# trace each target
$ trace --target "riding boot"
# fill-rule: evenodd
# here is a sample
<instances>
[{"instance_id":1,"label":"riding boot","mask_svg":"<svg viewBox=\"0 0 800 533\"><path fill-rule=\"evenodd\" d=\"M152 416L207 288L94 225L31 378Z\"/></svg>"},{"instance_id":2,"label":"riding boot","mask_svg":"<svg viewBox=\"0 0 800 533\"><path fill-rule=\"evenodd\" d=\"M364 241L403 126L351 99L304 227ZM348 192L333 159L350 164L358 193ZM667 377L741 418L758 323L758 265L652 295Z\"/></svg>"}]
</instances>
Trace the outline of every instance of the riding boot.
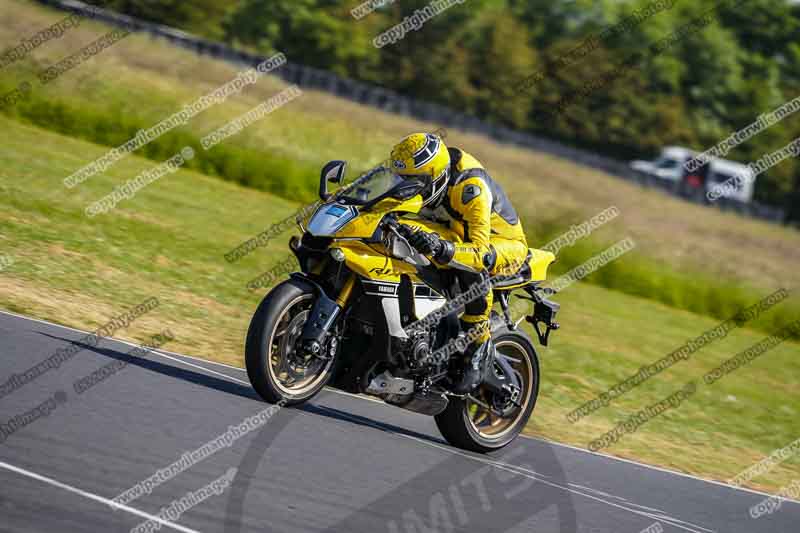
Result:
<instances>
[{"instance_id":1,"label":"riding boot","mask_svg":"<svg viewBox=\"0 0 800 533\"><path fill-rule=\"evenodd\" d=\"M474 342L470 343L464 355L464 362L462 374L456 383L453 390L458 394L466 394L472 391L483 381L490 363L493 359L494 355L494 345L491 338L483 342Z\"/></svg>"}]
</instances>

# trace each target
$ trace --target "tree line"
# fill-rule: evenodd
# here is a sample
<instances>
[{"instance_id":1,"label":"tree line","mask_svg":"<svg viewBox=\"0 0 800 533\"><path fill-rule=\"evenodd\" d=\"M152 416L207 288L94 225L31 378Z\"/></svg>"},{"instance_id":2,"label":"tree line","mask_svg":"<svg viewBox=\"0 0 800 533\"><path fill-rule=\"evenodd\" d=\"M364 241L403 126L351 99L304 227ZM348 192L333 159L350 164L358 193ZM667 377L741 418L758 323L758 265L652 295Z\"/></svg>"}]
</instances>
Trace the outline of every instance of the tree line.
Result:
<instances>
[{"instance_id":1,"label":"tree line","mask_svg":"<svg viewBox=\"0 0 800 533\"><path fill-rule=\"evenodd\" d=\"M364 0L241 0L223 3L212 0L97 0L90 2L151 21L166 24L266 55L281 50L293 61L382 86L424 100L440 103L488 120L623 159L651 157L664 145L684 145L702 152L800 94L800 3L783 0L465 0L445 9L393 43L377 47L374 38L432 4L432 0L377 1L378 9L364 16L364 10L352 13ZM757 178L756 200L787 208L793 220L800 220L800 163L792 157ZM800 137L800 112L786 118L731 150L727 157L745 163L752 162Z\"/></svg>"}]
</instances>

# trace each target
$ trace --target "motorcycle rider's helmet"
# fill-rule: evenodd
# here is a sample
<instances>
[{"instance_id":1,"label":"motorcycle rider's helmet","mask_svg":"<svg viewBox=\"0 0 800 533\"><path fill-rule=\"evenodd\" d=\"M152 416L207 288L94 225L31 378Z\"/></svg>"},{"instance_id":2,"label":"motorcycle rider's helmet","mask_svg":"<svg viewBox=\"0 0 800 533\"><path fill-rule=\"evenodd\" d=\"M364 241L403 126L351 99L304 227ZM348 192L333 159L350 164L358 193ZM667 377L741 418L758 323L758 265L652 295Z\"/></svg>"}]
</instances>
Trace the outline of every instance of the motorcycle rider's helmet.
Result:
<instances>
[{"instance_id":1,"label":"motorcycle rider's helmet","mask_svg":"<svg viewBox=\"0 0 800 533\"><path fill-rule=\"evenodd\" d=\"M427 185L422 192L423 200L423 205L434 207L439 204L447 187L450 171L451 160L447 148L439 136L431 133L415 133L406 137L392 149L390 157L390 165L393 171L400 176L407 179L419 179Z\"/></svg>"}]
</instances>

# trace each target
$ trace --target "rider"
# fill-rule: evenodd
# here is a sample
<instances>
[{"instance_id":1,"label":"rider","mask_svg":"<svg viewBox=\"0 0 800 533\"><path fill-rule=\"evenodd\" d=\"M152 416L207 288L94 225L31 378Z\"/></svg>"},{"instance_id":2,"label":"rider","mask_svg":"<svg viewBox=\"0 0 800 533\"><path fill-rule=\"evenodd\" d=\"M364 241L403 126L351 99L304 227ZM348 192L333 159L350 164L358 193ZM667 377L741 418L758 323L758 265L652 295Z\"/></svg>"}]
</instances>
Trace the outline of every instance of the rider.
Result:
<instances>
[{"instance_id":1,"label":"rider","mask_svg":"<svg viewBox=\"0 0 800 533\"><path fill-rule=\"evenodd\" d=\"M406 227L409 243L421 253L428 255L439 265L447 265L455 269L464 290L485 279L486 274L514 273L523 265L528 253L528 246L518 215L501 187L492 179L478 160L463 150L446 147L439 136L428 133L415 133L405 138L393 148L390 158L393 169L399 176L424 179L428 184L422 193L424 205L421 215L432 220L448 224L462 241L454 243L443 239L437 234ZM481 382L494 349L492 342L489 320L493 299L492 291L488 288L483 295L465 305L465 311L460 320L461 330L477 332L464 354L464 372L455 389L459 393L468 393Z\"/></svg>"}]
</instances>

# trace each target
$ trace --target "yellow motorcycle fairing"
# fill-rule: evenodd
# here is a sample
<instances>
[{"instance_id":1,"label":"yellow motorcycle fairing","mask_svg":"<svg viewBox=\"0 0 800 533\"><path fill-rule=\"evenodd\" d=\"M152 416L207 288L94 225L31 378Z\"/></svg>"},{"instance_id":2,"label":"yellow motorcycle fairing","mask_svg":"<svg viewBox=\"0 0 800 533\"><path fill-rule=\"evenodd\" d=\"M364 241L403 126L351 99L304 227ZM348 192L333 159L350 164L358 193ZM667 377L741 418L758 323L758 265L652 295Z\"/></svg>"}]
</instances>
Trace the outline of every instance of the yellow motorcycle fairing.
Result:
<instances>
[{"instance_id":1,"label":"yellow motorcycle fairing","mask_svg":"<svg viewBox=\"0 0 800 533\"><path fill-rule=\"evenodd\" d=\"M337 241L333 246L339 249L344 253L346 266L352 271L363 278L386 282L399 283L402 273L410 276L413 282L420 282L416 272L416 267L402 260L389 257L387 251L382 244L368 244L355 240Z\"/></svg>"},{"instance_id":2,"label":"yellow motorcycle fairing","mask_svg":"<svg viewBox=\"0 0 800 533\"><path fill-rule=\"evenodd\" d=\"M422 283L416 272L417 267L405 261L392 257L383 245L378 243L367 244L359 239L368 239L372 237L386 214L393 212L402 213L409 216L400 217L397 222L428 232L438 233L440 237L456 244L463 242L460 236L448 227L438 223L415 217L422 207L423 201L419 194L407 200L385 198L366 211L358 211L357 215L332 235L335 241L332 246L341 249L344 254L346 266L358 275L367 279L395 283L399 283L401 274L408 274L414 283ZM517 284L504 286L501 290L509 290L521 287L533 281L542 281L546 279L548 266L555 260L554 254L548 251L530 248L529 268L532 276ZM451 268L439 264L438 268ZM331 204L323 204L319 209L323 208Z\"/></svg>"},{"instance_id":3,"label":"yellow motorcycle fairing","mask_svg":"<svg viewBox=\"0 0 800 533\"><path fill-rule=\"evenodd\" d=\"M383 244L377 243L368 244L359 240L351 240L345 237L341 240L336 240L331 246L344 251L346 266L358 275L368 279L387 282L399 283L401 274L408 274L414 283L421 283L416 271L417 267L401 259L391 257ZM426 231L439 233L442 237L455 242L460 242L458 236L445 226L431 221L401 217L398 222ZM361 231L370 231L369 236L373 235L378 223L370 230L369 226ZM333 239L343 238L342 233L337 233ZM381 212L380 219L387 213ZM359 219L355 219L348 224L352 224ZM351 230L351 234L359 230Z\"/></svg>"},{"instance_id":4,"label":"yellow motorcycle fairing","mask_svg":"<svg viewBox=\"0 0 800 533\"><path fill-rule=\"evenodd\" d=\"M530 270L530 278L521 281L515 284L504 285L501 287L497 287L497 290L511 290L523 287L534 281L542 281L546 280L547 272L549 265L555 261L555 255L551 252L533 248L529 248L530 256L528 260L528 266Z\"/></svg>"},{"instance_id":5,"label":"yellow motorcycle fairing","mask_svg":"<svg viewBox=\"0 0 800 533\"><path fill-rule=\"evenodd\" d=\"M422 207L423 200L419 194L407 200L400 200L392 198L385 198L367 210L362 210L356 205L357 215L334 233L333 238L359 238L368 239L374 234L379 224L385 215L390 212L407 213L418 213ZM311 219L320 211L332 204L323 204L304 219L303 227L307 227Z\"/></svg>"},{"instance_id":6,"label":"yellow motorcycle fairing","mask_svg":"<svg viewBox=\"0 0 800 533\"><path fill-rule=\"evenodd\" d=\"M555 261L556 257L552 252L533 248L529 248L531 255L531 257L528 262L532 274L531 279L533 281L544 281L547 277L547 272L549 265Z\"/></svg>"}]
</instances>

